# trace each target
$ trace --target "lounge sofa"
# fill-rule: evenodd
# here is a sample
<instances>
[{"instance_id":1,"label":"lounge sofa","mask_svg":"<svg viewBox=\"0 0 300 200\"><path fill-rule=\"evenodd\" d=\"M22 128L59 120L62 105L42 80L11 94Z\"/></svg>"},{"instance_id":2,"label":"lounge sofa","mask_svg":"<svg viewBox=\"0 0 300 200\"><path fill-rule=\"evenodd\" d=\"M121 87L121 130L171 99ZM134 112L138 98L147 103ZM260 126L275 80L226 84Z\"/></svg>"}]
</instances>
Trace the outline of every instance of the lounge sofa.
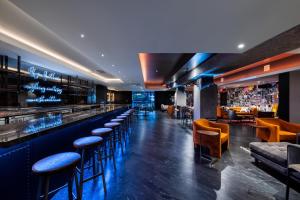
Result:
<instances>
[{"instance_id":1,"label":"lounge sofa","mask_svg":"<svg viewBox=\"0 0 300 200\"><path fill-rule=\"evenodd\" d=\"M270 143L264 142L251 142L249 145L251 153L251 156L255 158L255 163L261 162L279 172L284 175L287 175L287 146L291 143L283 142L274 142Z\"/></svg>"},{"instance_id":2,"label":"lounge sofa","mask_svg":"<svg viewBox=\"0 0 300 200\"><path fill-rule=\"evenodd\" d=\"M199 133L196 131L200 130L213 131L219 133L218 136L213 136L201 137L202 141L201 140L201 145L205 146L209 148L210 156L216 157L217 158L221 158L222 148L222 144L226 143L226 147L228 148L229 144L229 126L228 124L218 123L212 122L206 119L198 119L193 122L193 137L194 145L196 146L200 146L200 137Z\"/></svg>"},{"instance_id":3,"label":"lounge sofa","mask_svg":"<svg viewBox=\"0 0 300 200\"><path fill-rule=\"evenodd\" d=\"M288 141L294 143L296 140L296 134L300 132L300 124L290 123L280 119L270 118L257 118L256 121L256 125L262 128L257 128L256 131L256 136L260 139L264 141L271 142L275 142Z\"/></svg>"},{"instance_id":4,"label":"lounge sofa","mask_svg":"<svg viewBox=\"0 0 300 200\"><path fill-rule=\"evenodd\" d=\"M297 164L300 164L300 158L299 160L300 152L300 145L288 143L289 142L274 142L270 143L264 142L251 142L249 145L252 158L253 157L254 157L256 164L260 162L275 170L276 171L285 176L288 176L290 170L287 168L293 166L293 161L297 160ZM300 173L296 174L292 177L296 182L300 183ZM296 147L294 148L290 148L290 149L287 147ZM291 159L291 154L293 158L294 157L295 158ZM299 134L298 139L300 135L300 134ZM293 151L290 150L292 149Z\"/></svg>"}]
</instances>

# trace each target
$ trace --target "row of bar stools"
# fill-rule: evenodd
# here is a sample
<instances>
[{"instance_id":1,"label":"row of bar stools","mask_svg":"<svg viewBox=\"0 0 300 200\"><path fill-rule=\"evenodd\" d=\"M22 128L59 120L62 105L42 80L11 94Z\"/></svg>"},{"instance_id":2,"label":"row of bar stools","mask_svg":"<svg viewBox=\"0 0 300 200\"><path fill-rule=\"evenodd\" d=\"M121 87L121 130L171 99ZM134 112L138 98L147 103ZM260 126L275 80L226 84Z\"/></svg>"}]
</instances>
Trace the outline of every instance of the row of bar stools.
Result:
<instances>
[{"instance_id":1,"label":"row of bar stools","mask_svg":"<svg viewBox=\"0 0 300 200\"><path fill-rule=\"evenodd\" d=\"M49 191L50 177L60 173L66 173L70 174L67 182L69 199L73 199L72 189L74 177L75 177L75 181L77 196L78 200L82 200L83 188L83 183L102 175L102 179L104 191L106 194L106 185L103 165L102 160L108 158L113 159L114 165L114 170L116 167L114 153L114 148L118 142L121 146L122 152L123 153L122 135L126 145L126 133L129 128L132 121L132 115L134 110L131 109L114 119L109 123L104 124L105 128L94 129L91 136L80 138L74 141L73 145L79 153L71 152L61 153L52 155L38 161L32 167L32 171L40 177L37 195L37 199L44 198L42 199L48 200L50 194L55 192L64 187L65 185L50 192ZM85 162L88 152L92 152L91 156L93 165L85 167ZM88 178L84 178L84 170L93 167L93 175ZM107 155L107 144L109 147L109 152ZM77 176L77 172L80 175L79 182ZM105 157L101 156L104 150ZM43 187L43 196L41 191ZM99 164L101 169L99 171ZM76 166L80 163L79 167Z\"/></svg>"},{"instance_id":2,"label":"row of bar stools","mask_svg":"<svg viewBox=\"0 0 300 200\"><path fill-rule=\"evenodd\" d=\"M106 194L106 186L104 170L102 161L101 148L104 143L103 142L103 138L102 138L98 136L89 136L81 138L80 138L76 140L73 142L73 146L77 149L77 151L81 153L81 161L80 168L76 168L80 176L79 181L79 192L77 196L78 199L82 199L83 187L83 183L100 176L102 177L102 179L104 191ZM90 150L92 157L92 165L90 166L86 166L85 168L85 159L87 155L85 154L89 152ZM84 178L84 170L91 167L93 168L93 175L87 178ZM101 170L99 172L99 163L100 165ZM98 155L98 159L96 159L96 155Z\"/></svg>"},{"instance_id":3,"label":"row of bar stools","mask_svg":"<svg viewBox=\"0 0 300 200\"><path fill-rule=\"evenodd\" d=\"M60 153L49 156L38 161L32 166L32 171L39 176L37 195L36 199L40 199L49 200L49 194L56 192L64 186L58 188L54 190L49 192L50 178L55 175L63 173L68 173L69 175L67 183L68 187L68 192L69 200L73 199L73 194L72 192L73 180L75 176L76 189L77 193L79 191L79 187L77 178L76 173L76 167L79 162L81 157L80 154L73 152L66 152L64 153Z\"/></svg>"},{"instance_id":4,"label":"row of bar stools","mask_svg":"<svg viewBox=\"0 0 300 200\"><path fill-rule=\"evenodd\" d=\"M108 159L106 158L113 159L113 162L114 170L116 170L116 166L115 159L113 143L114 143L113 134L113 129L109 128L98 128L91 131L92 135L97 136L99 136L103 138L104 142L103 149L102 147L102 152L104 152L104 157L102 156L103 159Z\"/></svg>"}]
</instances>

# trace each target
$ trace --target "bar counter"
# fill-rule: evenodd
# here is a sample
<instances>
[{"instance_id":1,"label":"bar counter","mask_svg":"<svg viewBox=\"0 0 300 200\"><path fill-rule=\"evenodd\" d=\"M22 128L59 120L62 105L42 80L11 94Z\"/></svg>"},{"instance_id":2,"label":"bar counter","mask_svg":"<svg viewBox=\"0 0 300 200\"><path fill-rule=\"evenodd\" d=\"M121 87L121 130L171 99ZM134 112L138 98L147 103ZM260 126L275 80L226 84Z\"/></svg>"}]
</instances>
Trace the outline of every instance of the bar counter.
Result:
<instances>
[{"instance_id":1,"label":"bar counter","mask_svg":"<svg viewBox=\"0 0 300 200\"><path fill-rule=\"evenodd\" d=\"M0 125L0 147L7 146L19 143L25 141L34 137L40 136L47 133L52 130L84 120L124 107L124 105L116 105L112 104L104 105L97 104L99 105L73 106L67 106L55 108L47 108L43 109L39 108L31 109L26 112L24 110L20 111L10 111L6 113L2 112L2 117L9 117L18 116L19 118L27 116L27 118L33 118L28 120L27 120L10 124ZM79 110L79 112L75 112Z\"/></svg>"},{"instance_id":2,"label":"bar counter","mask_svg":"<svg viewBox=\"0 0 300 200\"><path fill-rule=\"evenodd\" d=\"M15 199L30 200L35 198L37 186L37 177L32 173L31 166L37 161L47 156L57 153L75 151L73 145L73 141L81 137L90 135L92 130L96 128L103 127L104 124L127 110L128 105L106 105L86 110L82 110L78 112L60 112L56 111L35 113L34 119L31 119L20 122L2 125L0 127L0 175L1 179L0 186L1 199ZM51 189L61 185L65 181L57 179L51 183Z\"/></svg>"}]
</instances>

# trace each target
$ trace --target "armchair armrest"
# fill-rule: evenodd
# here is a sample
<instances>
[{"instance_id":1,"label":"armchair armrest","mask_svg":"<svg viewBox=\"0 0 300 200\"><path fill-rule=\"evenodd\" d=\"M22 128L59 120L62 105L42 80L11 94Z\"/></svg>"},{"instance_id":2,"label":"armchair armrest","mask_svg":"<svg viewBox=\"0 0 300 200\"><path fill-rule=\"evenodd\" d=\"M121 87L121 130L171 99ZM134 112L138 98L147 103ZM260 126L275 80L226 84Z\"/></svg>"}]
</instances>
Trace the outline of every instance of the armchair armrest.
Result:
<instances>
[{"instance_id":1,"label":"armchair armrest","mask_svg":"<svg viewBox=\"0 0 300 200\"><path fill-rule=\"evenodd\" d=\"M203 125L199 123L196 122L198 121L194 121L193 124L195 129L197 129L194 131L200 130L198 129L204 130L218 132L219 134L221 133L221 129L220 128L216 128Z\"/></svg>"},{"instance_id":2,"label":"armchair armrest","mask_svg":"<svg viewBox=\"0 0 300 200\"><path fill-rule=\"evenodd\" d=\"M287 147L287 158L288 166L292 164L300 164L300 145L294 144L289 144Z\"/></svg>"},{"instance_id":3,"label":"armchair armrest","mask_svg":"<svg viewBox=\"0 0 300 200\"><path fill-rule=\"evenodd\" d=\"M293 123L287 122L283 120L280 120L281 127L282 125L283 127L283 128L290 132L296 133L300 133L300 124Z\"/></svg>"},{"instance_id":4,"label":"armchair armrest","mask_svg":"<svg viewBox=\"0 0 300 200\"><path fill-rule=\"evenodd\" d=\"M214 128L218 128L222 130L220 131L224 133L229 133L229 125L227 124L212 122L210 122Z\"/></svg>"},{"instance_id":5,"label":"armchair armrest","mask_svg":"<svg viewBox=\"0 0 300 200\"><path fill-rule=\"evenodd\" d=\"M278 125L274 125L263 121L258 119L256 121L257 125L262 126L263 126L267 127L267 131L268 129L270 134L269 137L268 142L280 142L280 138L279 133L280 127Z\"/></svg>"}]
</instances>

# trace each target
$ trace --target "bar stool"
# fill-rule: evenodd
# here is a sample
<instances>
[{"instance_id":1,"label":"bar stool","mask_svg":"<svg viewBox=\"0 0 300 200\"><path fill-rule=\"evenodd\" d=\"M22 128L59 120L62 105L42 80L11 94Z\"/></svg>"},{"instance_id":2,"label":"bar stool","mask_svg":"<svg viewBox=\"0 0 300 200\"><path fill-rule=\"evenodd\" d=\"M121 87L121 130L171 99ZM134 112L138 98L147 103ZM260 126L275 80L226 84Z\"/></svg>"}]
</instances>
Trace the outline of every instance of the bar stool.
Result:
<instances>
[{"instance_id":1,"label":"bar stool","mask_svg":"<svg viewBox=\"0 0 300 200\"><path fill-rule=\"evenodd\" d=\"M37 195L37 199L44 198L42 199L48 200L49 196L49 194L53 193L66 186L66 185L63 186L49 192L50 177L61 173L65 173L72 174L68 178L68 184L67 182L68 190L68 194L69 200L73 199L73 195L72 190L74 176L75 176L76 190L79 191L78 184L78 182L76 174L76 166L79 162L81 157L80 158L80 154L73 152L63 152L65 153L60 153L49 156L38 161L32 166L32 171L39 176ZM44 188L43 194L41 197L41 192L43 186Z\"/></svg>"},{"instance_id":2,"label":"bar stool","mask_svg":"<svg viewBox=\"0 0 300 200\"><path fill-rule=\"evenodd\" d=\"M130 129L131 125L131 121L130 114L126 113L122 113L124 114L121 114L121 116L126 116L128 121L128 126Z\"/></svg>"},{"instance_id":3,"label":"bar stool","mask_svg":"<svg viewBox=\"0 0 300 200\"><path fill-rule=\"evenodd\" d=\"M108 158L110 159L112 158L113 160L114 170L116 170L116 166L114 153L113 144L113 129L109 128L99 128L92 130L91 134L94 136L98 136L102 137L104 141L104 146L103 144L105 156L101 158L104 159ZM107 155L107 148L109 148L109 152ZM106 146L108 145L109 147Z\"/></svg>"},{"instance_id":4,"label":"bar stool","mask_svg":"<svg viewBox=\"0 0 300 200\"><path fill-rule=\"evenodd\" d=\"M128 124L128 116L124 116L121 115L116 117L118 119L124 119L125 123L125 129L128 130L129 125ZM126 132L127 132L128 131L126 131Z\"/></svg>"},{"instance_id":5,"label":"bar stool","mask_svg":"<svg viewBox=\"0 0 300 200\"><path fill-rule=\"evenodd\" d=\"M120 127L121 133L120 131L121 137L123 137L124 142L124 146L126 146L126 126L125 121L124 119L116 118L115 119L111 119L111 122L116 122L121 124Z\"/></svg>"},{"instance_id":6,"label":"bar stool","mask_svg":"<svg viewBox=\"0 0 300 200\"><path fill-rule=\"evenodd\" d=\"M115 147L117 142L121 145L122 155L123 153L123 149L122 138L120 132L120 128L121 124L117 122L108 122L110 123L106 123L105 122L104 127L108 128L112 128L113 130L114 136L113 134L114 140L114 147Z\"/></svg>"},{"instance_id":7,"label":"bar stool","mask_svg":"<svg viewBox=\"0 0 300 200\"><path fill-rule=\"evenodd\" d=\"M99 176L102 176L102 179L104 191L106 194L106 185L104 173L104 169L103 167L101 153L100 149L103 144L103 140L101 137L95 136L86 136L88 137L83 137L78 139L73 142L73 146L77 149L78 152L81 152L81 159L80 168L77 168L77 172L78 172L80 176L79 181L79 196L78 200L82 198L83 188L83 183L93 179ZM88 166L86 167L84 166L85 162L86 151L90 151L88 150L92 150L92 162L93 160L92 166ZM93 168L93 175L89 177L84 179L84 170L91 167ZM95 155L98 154L98 159L99 163L96 162L96 160ZM98 167L100 162L101 171L99 171Z\"/></svg>"}]
</instances>

